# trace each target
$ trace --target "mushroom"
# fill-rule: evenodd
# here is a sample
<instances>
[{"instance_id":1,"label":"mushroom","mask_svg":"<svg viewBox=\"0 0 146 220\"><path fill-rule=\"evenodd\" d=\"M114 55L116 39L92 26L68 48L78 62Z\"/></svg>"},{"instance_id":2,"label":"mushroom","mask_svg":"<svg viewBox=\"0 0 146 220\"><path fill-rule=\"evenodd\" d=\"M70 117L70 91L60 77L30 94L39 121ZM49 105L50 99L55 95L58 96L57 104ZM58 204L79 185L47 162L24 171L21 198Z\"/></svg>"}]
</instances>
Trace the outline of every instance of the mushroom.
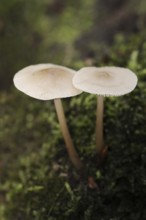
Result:
<instances>
[{"instance_id":1,"label":"mushroom","mask_svg":"<svg viewBox=\"0 0 146 220\"><path fill-rule=\"evenodd\" d=\"M98 95L97 102L96 123L96 145L97 153L101 156L105 149L104 147L103 128L103 122L104 100L104 96L119 96L124 95L131 92L136 86L137 82L137 76L130 70L126 68L118 67L85 67L81 69L75 74L75 75L73 79L73 85L77 88L83 91L94 94Z\"/></svg>"},{"instance_id":2,"label":"mushroom","mask_svg":"<svg viewBox=\"0 0 146 220\"><path fill-rule=\"evenodd\" d=\"M82 162L80 160L77 152L75 149L67 124L61 100L61 98L63 98L75 96L81 93L81 91L75 88L72 83L72 79L76 72L76 71L73 70L66 67L61 66L52 64L37 64L35 65L27 66L15 74L13 81L16 88L26 94L34 98L41 100L50 100L54 99L54 102L58 119L64 139L66 146L70 159L76 168L77 170L81 170L82 166Z\"/></svg>"}]
</instances>

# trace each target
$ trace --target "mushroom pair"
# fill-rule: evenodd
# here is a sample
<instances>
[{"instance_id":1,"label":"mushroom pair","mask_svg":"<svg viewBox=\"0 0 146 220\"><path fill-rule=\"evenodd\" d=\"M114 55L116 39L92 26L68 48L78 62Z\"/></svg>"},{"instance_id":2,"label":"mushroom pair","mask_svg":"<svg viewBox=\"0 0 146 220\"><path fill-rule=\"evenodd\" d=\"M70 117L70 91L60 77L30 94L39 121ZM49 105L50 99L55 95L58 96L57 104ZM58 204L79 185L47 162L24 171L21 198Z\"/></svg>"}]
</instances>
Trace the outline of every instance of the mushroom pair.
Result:
<instances>
[{"instance_id":1,"label":"mushroom pair","mask_svg":"<svg viewBox=\"0 0 146 220\"><path fill-rule=\"evenodd\" d=\"M61 100L61 98L63 98L75 96L81 93L83 91L79 91L81 90L75 88L72 83L73 76L75 75L76 71L73 70L62 66L51 64L38 64L36 65L32 65L24 68L15 74L14 79L14 84L16 88L28 95L34 98L41 100L54 100L54 103L59 122L66 146L70 159L77 170L81 170L83 166L81 161L75 148L68 128Z\"/></svg>"},{"instance_id":2,"label":"mushroom pair","mask_svg":"<svg viewBox=\"0 0 146 220\"><path fill-rule=\"evenodd\" d=\"M104 146L103 127L103 122L104 100L104 96L119 96L124 95L131 92L136 86L137 82L137 76L130 70L126 68L116 67L84 67L76 73L73 79L73 84L76 88L86 92L98 95L97 98L97 102L96 123L96 150L99 155L101 155L104 150Z\"/></svg>"},{"instance_id":3,"label":"mushroom pair","mask_svg":"<svg viewBox=\"0 0 146 220\"><path fill-rule=\"evenodd\" d=\"M75 96L79 94L83 91L94 94L98 95L97 102L96 132L96 149L98 154L100 155L104 148L103 128L103 124L104 96L119 96L124 95L131 92L135 87L137 83L137 77L133 72L128 69L119 67L87 67L83 68L77 72L71 69L62 66L51 64L39 64L35 65L29 66L19 71L14 77L14 83L17 89L18 89L30 96L42 100L50 100L54 99L54 102L58 118L63 135L66 145L67 150L70 158L77 170L82 170L83 165L76 151L70 134L67 125L61 101L61 98L70 97Z\"/></svg>"}]
</instances>

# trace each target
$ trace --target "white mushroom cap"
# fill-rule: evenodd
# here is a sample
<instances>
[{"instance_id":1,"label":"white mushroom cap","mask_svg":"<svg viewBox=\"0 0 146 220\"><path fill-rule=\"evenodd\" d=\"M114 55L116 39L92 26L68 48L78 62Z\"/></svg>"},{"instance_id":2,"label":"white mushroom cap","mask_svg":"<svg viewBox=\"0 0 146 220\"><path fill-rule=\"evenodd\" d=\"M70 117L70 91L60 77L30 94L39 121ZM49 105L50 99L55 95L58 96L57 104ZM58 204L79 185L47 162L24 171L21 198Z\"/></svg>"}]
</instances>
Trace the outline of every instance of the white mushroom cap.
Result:
<instances>
[{"instance_id":1,"label":"white mushroom cap","mask_svg":"<svg viewBox=\"0 0 146 220\"><path fill-rule=\"evenodd\" d=\"M118 67L98 67L100 68L94 67L85 67L83 68L77 72L73 79L73 83L75 87L82 90L83 91L94 94L106 96L118 96L123 95L129 93L136 87L137 81L137 76L130 70L126 68Z\"/></svg>"},{"instance_id":2,"label":"white mushroom cap","mask_svg":"<svg viewBox=\"0 0 146 220\"><path fill-rule=\"evenodd\" d=\"M76 71L73 70L66 67L61 66L52 64L39 64L35 65L32 65L24 68L15 74L14 79L14 84L16 88L28 95L34 98L42 100L49 100L58 98L62 98L74 96L79 94L83 91L81 91L77 89L73 86L72 79L76 72Z\"/></svg>"}]
</instances>

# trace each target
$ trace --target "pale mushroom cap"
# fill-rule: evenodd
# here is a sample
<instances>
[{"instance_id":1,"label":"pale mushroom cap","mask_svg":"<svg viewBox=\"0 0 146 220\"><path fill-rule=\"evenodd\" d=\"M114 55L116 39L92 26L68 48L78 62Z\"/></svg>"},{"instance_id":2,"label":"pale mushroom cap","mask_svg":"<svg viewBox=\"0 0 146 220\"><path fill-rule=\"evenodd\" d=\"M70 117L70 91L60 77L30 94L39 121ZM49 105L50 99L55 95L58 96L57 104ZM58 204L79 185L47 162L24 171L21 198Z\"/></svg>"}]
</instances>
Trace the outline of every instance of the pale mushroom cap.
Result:
<instances>
[{"instance_id":1,"label":"pale mushroom cap","mask_svg":"<svg viewBox=\"0 0 146 220\"><path fill-rule=\"evenodd\" d=\"M136 75L130 70L126 68L118 67L98 67L100 68L94 67L85 67L83 68L77 72L73 79L73 83L75 87L83 91L94 94L106 96L118 96L123 95L129 93L136 87L137 81L138 80Z\"/></svg>"},{"instance_id":2,"label":"pale mushroom cap","mask_svg":"<svg viewBox=\"0 0 146 220\"><path fill-rule=\"evenodd\" d=\"M74 96L79 94L83 91L81 91L73 86L72 80L74 75L77 72L69 68L53 64L38 64L36 65L32 65L24 68L15 74L14 79L14 84L17 89L30 96L37 99L44 100L49 100L58 98L62 98Z\"/></svg>"}]
</instances>

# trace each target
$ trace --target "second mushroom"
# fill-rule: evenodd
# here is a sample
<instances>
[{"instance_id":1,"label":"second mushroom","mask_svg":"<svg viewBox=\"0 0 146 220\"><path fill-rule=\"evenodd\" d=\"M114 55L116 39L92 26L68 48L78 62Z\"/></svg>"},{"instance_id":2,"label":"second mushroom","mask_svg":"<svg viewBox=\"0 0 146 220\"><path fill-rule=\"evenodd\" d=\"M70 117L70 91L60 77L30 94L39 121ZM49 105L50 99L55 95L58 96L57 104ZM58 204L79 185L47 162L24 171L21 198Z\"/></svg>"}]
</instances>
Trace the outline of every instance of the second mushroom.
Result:
<instances>
[{"instance_id":1,"label":"second mushroom","mask_svg":"<svg viewBox=\"0 0 146 220\"><path fill-rule=\"evenodd\" d=\"M136 86L137 82L137 76L130 70L126 68L118 67L85 67L83 68L77 72L73 79L73 83L76 88L89 93L98 95L97 96L97 103L96 124L96 150L99 155L101 155L104 150L105 145L104 141L103 132L103 122L104 100L104 96L119 96L124 95L131 92Z\"/></svg>"}]
</instances>

